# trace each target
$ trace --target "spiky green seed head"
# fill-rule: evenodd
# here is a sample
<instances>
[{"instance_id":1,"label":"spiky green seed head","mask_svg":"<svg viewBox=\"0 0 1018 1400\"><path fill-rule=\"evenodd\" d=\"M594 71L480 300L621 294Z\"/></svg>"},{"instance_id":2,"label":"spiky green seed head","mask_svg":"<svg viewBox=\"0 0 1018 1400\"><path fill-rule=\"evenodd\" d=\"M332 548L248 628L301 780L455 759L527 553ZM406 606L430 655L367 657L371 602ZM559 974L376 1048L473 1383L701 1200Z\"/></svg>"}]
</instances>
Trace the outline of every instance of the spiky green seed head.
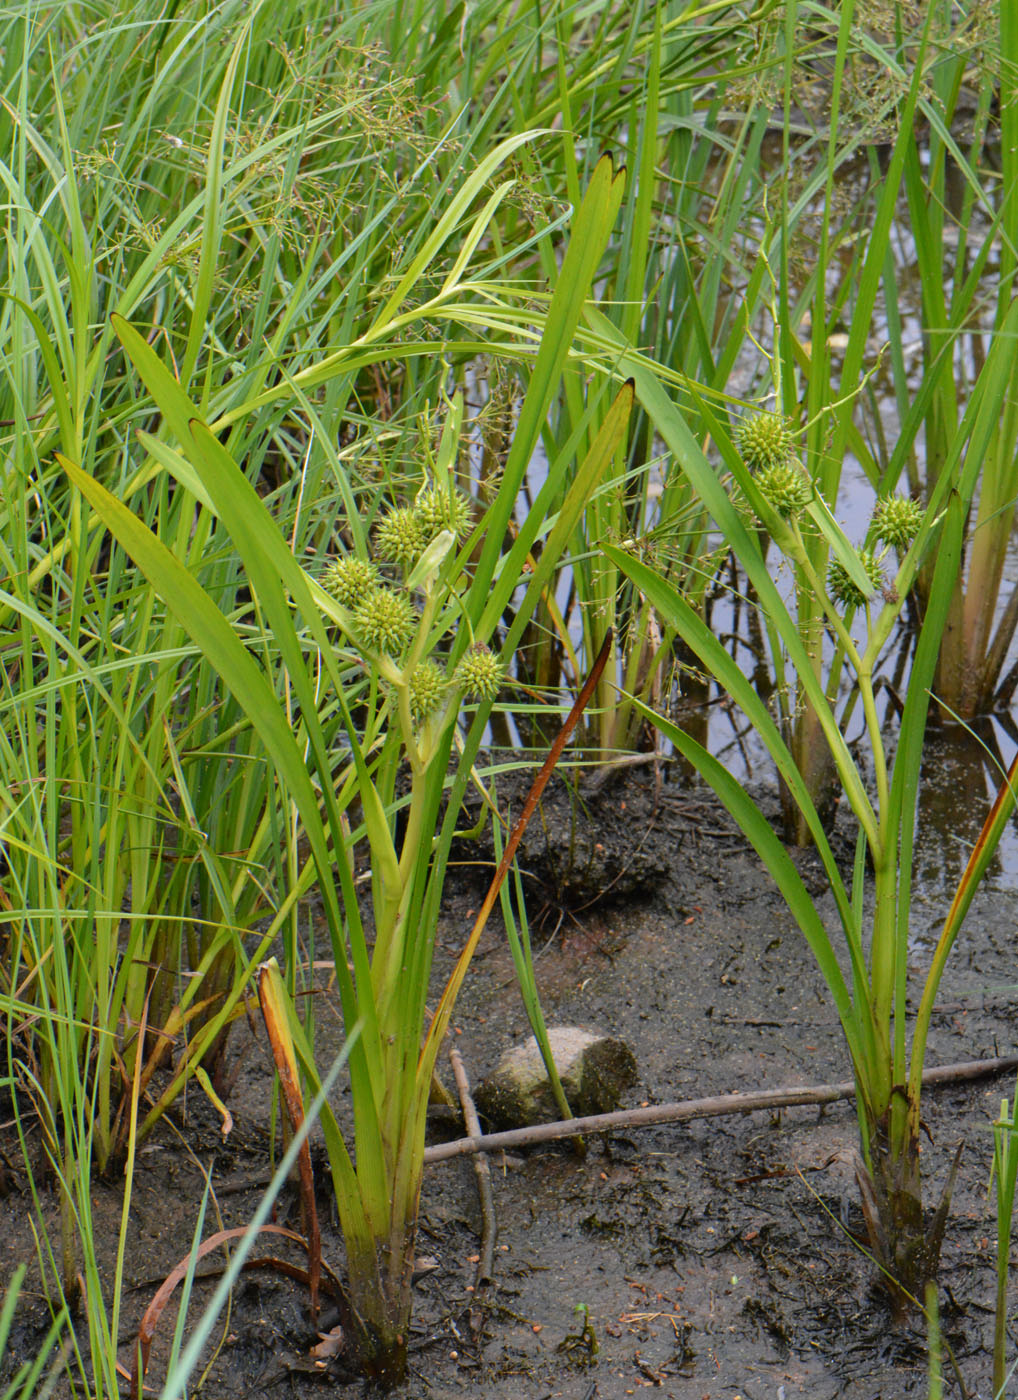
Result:
<instances>
[{"instance_id":1,"label":"spiky green seed head","mask_svg":"<svg viewBox=\"0 0 1018 1400\"><path fill-rule=\"evenodd\" d=\"M430 542L443 530L450 530L459 542L467 535L471 524L469 500L458 491L433 485L422 490L415 501L414 513L424 533L426 542Z\"/></svg>"},{"instance_id":2,"label":"spiky green seed head","mask_svg":"<svg viewBox=\"0 0 1018 1400\"><path fill-rule=\"evenodd\" d=\"M353 619L357 632L370 647L389 656L398 657L410 642L417 623L417 615L408 597L403 593L382 587L377 587L364 597L354 611Z\"/></svg>"},{"instance_id":3,"label":"spiky green seed head","mask_svg":"<svg viewBox=\"0 0 1018 1400\"><path fill-rule=\"evenodd\" d=\"M397 507L388 511L379 524L375 533L375 545L378 556L386 561L408 568L415 564L422 553L427 542L424 529L414 510L408 507Z\"/></svg>"},{"instance_id":4,"label":"spiky green seed head","mask_svg":"<svg viewBox=\"0 0 1018 1400\"><path fill-rule=\"evenodd\" d=\"M330 563L322 579L323 586L343 607L354 608L370 590L378 586L378 572L373 562L351 555L338 557Z\"/></svg>"},{"instance_id":5,"label":"spiky green seed head","mask_svg":"<svg viewBox=\"0 0 1018 1400\"><path fill-rule=\"evenodd\" d=\"M787 460L763 469L755 478L761 494L783 519L795 519L812 500L812 486L800 465L793 460Z\"/></svg>"},{"instance_id":6,"label":"spiky green seed head","mask_svg":"<svg viewBox=\"0 0 1018 1400\"><path fill-rule=\"evenodd\" d=\"M462 658L456 669L454 681L472 698L489 702L495 698L504 678L503 668L497 656L481 643L475 643Z\"/></svg>"},{"instance_id":7,"label":"spiky green seed head","mask_svg":"<svg viewBox=\"0 0 1018 1400\"><path fill-rule=\"evenodd\" d=\"M846 607L858 607L863 605L871 595L881 590L883 583L883 576L880 564L874 552L869 550L858 550L858 558L872 586L868 594L862 593L839 560L835 559L831 562L828 574L828 591L831 597Z\"/></svg>"},{"instance_id":8,"label":"spiky green seed head","mask_svg":"<svg viewBox=\"0 0 1018 1400\"><path fill-rule=\"evenodd\" d=\"M787 461L792 451L793 443L792 424L781 415L769 411L743 417L736 426L734 434L735 443L746 466L753 471L762 471Z\"/></svg>"},{"instance_id":9,"label":"spiky green seed head","mask_svg":"<svg viewBox=\"0 0 1018 1400\"><path fill-rule=\"evenodd\" d=\"M409 695L411 716L415 724L422 724L439 709L449 688L444 671L433 660L427 659L416 666L409 679Z\"/></svg>"},{"instance_id":10,"label":"spiky green seed head","mask_svg":"<svg viewBox=\"0 0 1018 1400\"><path fill-rule=\"evenodd\" d=\"M896 496L889 496L878 501L873 517L873 523L877 530L877 538L885 544L899 548L907 548L915 538L922 523L924 513L921 504L913 499Z\"/></svg>"}]
</instances>

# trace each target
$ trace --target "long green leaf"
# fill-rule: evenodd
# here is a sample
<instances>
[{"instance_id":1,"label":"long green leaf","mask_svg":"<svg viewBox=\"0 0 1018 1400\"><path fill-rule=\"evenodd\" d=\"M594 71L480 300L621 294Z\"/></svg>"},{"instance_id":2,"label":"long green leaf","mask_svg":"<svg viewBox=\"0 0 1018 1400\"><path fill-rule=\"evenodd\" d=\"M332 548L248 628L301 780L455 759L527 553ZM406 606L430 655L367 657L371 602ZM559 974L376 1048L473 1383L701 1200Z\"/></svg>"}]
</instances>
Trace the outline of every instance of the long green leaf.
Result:
<instances>
[{"instance_id":1,"label":"long green leaf","mask_svg":"<svg viewBox=\"0 0 1018 1400\"><path fill-rule=\"evenodd\" d=\"M513 134L487 154L449 203L420 250L375 319L371 330L376 331L392 320L397 310L406 300L415 285L442 248L474 200L482 191L497 169L518 149L542 134L539 128ZM474 237L480 237L475 228ZM492 211L495 206L489 201Z\"/></svg>"},{"instance_id":2,"label":"long green leaf","mask_svg":"<svg viewBox=\"0 0 1018 1400\"><path fill-rule=\"evenodd\" d=\"M547 312L541 342L521 409L503 474L501 489L488 518L488 530L470 594L470 610L480 615L479 601L485 599L525 472L535 451L552 399L558 388L584 307L623 195L625 171L615 172L609 157L601 158L575 217L558 281Z\"/></svg>"},{"instance_id":3,"label":"long green leaf","mask_svg":"<svg viewBox=\"0 0 1018 1400\"><path fill-rule=\"evenodd\" d=\"M224 154L236 80L241 59L248 44L253 20L262 1L258 0L236 38L221 86L214 118L206 163L206 174L202 228L202 241L186 347L181 368L181 380L184 385L190 384L202 341L207 333L210 309L214 293L218 259L223 232L224 212L222 206Z\"/></svg>"}]
</instances>

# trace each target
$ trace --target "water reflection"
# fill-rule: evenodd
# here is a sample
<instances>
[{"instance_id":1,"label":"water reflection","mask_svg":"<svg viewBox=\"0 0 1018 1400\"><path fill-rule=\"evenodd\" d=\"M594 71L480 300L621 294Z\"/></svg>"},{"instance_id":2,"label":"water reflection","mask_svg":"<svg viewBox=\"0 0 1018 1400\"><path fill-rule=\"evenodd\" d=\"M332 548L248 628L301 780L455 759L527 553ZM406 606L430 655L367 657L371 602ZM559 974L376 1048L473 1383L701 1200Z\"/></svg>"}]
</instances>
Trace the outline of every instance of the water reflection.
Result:
<instances>
[{"instance_id":1,"label":"water reflection","mask_svg":"<svg viewBox=\"0 0 1018 1400\"><path fill-rule=\"evenodd\" d=\"M950 901L1016 747L1013 723L997 718L987 718L966 726L955 724L929 727L922 766L915 863L916 881L928 900ZM1018 823L1012 818L983 882L993 888L1018 889Z\"/></svg>"}]
</instances>

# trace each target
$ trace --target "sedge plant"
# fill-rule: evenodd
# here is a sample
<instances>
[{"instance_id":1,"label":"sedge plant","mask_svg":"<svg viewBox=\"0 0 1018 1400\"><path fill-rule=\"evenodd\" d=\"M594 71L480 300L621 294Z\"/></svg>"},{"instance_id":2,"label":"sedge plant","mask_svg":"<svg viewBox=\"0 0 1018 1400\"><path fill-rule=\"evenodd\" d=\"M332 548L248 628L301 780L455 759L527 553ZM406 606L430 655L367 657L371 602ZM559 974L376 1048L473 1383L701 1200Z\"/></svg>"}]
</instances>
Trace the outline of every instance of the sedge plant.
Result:
<instances>
[{"instance_id":1,"label":"sedge plant","mask_svg":"<svg viewBox=\"0 0 1018 1400\"><path fill-rule=\"evenodd\" d=\"M697 491L755 591L763 625L806 695L817 717L858 835L853 875L846 888L812 797L771 712L724 647L682 595L638 557L638 545L605 544L605 551L650 600L753 725L803 814L830 880L842 934L841 942L826 928L783 846L743 787L702 746L661 715L654 720L665 736L716 790L774 876L823 973L840 1019L856 1079L862 1154L859 1179L876 1256L898 1298L923 1296L923 1284L935 1273L947 1207L924 1214L919 1165L920 1092L929 1023L948 955L1015 801L1008 776L969 858L931 958L913 1019L908 1016L909 915L917 791L931 684L960 555L965 512L1008 382L1018 310L1013 308L1003 334L990 350L937 493L925 509L903 497L879 501L866 542L860 550L849 542L791 450L785 423L765 419L756 430L777 448L774 462L749 470L722 422L703 401L699 410L731 473L731 494L651 367L632 354L620 354L619 368L635 378L637 396ZM922 561L932 560L933 583L915 654L899 737L892 757L882 735L875 695L876 667ZM809 579L831 640L826 664L851 676L852 693L847 712L838 712L838 695L821 684L795 618L770 573L762 536ZM865 759L856 757L846 737L848 717L861 708ZM821 534L832 559L826 576L813 569L809 543Z\"/></svg>"},{"instance_id":2,"label":"sedge plant","mask_svg":"<svg viewBox=\"0 0 1018 1400\"><path fill-rule=\"evenodd\" d=\"M164 435L144 444L228 531L245 569L258 635L252 651L185 564L119 500L66 459L69 477L184 628L242 708L264 746L311 851L309 864L323 898L345 1025L362 1029L349 1057L354 1133L349 1143L327 1111L322 1119L347 1255L347 1329L362 1370L384 1384L395 1384L405 1372L413 1247L423 1159L425 1112L435 1059L476 937L471 939L430 1025L426 1009L435 929L457 806L509 656L588 498L624 433L631 393L624 389L580 464L560 462L574 479L554 519L534 510L514 539L505 531L521 479L562 376L585 297L621 197L621 180L604 161L575 216L574 231L546 312L501 489L478 525L455 481L463 418L462 399L449 399L436 446L411 496L387 501L371 533L314 577L300 565L255 488L145 339L124 321L116 327L126 353L164 416ZM306 1077L317 1083L312 1047L279 976L272 992ZM293 378L294 387L327 381L372 344L369 337ZM441 811L462 707L470 696L478 708L463 743L444 819ZM362 846L370 862L370 925L364 922L355 887L355 861ZM402 326L395 309L428 262L420 257L375 324ZM523 580L523 594L499 653L491 648L499 622ZM429 258L466 209L460 198L438 226ZM443 315L469 319L470 308L441 296ZM469 242L474 247L498 204L490 199ZM547 501L562 490L557 479L548 483ZM396 783L406 770L408 793Z\"/></svg>"}]
</instances>

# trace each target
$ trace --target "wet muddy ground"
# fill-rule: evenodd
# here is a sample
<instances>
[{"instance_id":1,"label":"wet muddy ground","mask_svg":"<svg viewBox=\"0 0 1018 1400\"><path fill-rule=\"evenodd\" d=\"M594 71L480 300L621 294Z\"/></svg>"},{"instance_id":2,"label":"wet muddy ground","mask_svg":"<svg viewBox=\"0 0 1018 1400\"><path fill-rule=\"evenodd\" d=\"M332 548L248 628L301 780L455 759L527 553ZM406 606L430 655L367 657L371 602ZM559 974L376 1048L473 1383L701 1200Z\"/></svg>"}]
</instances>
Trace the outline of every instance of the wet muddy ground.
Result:
<instances>
[{"instance_id":1,"label":"wet muddy ground","mask_svg":"<svg viewBox=\"0 0 1018 1400\"><path fill-rule=\"evenodd\" d=\"M472 1164L465 1157L428 1168L417 1251L436 1265L416 1286L411 1375L402 1397L475 1395L500 1400L611 1400L645 1391L683 1400L885 1399L927 1392L924 1333L894 1326L855 1236L863 1232L850 1160L856 1141L854 1108L846 1103L669 1125L592 1139L582 1160L563 1144L492 1158L498 1233L495 1286L474 1291L481 1219ZM538 972L548 1020L620 1035L635 1051L641 1074L629 1105L848 1078L847 1060L825 989L800 936L760 862L710 795L639 767L575 805L560 789L550 797L526 848ZM217 1114L193 1091L178 1133L166 1127L142 1149L135 1187L120 1349L126 1360L140 1314L167 1272L187 1252L203 1188L201 1168L211 1168L218 1225L239 1226L252 1216L266 1177L269 1086L265 1045L250 1027L236 1030L230 1053L240 1056L232 1133L223 1143ZM935 1186L960 1140L966 1144L945 1243L941 1302L944 1328L968 1395L990 1396L995 1217L988 1186L992 1120L1013 1084L1000 1080L937 1089L924 1097L926 1179ZM315 1366L304 1293L288 1279L262 1271L245 1275L219 1328L204 1393L213 1397L359 1395L363 1389ZM993 881L974 906L948 971L927 1057L931 1065L1006 1054L1014 1047L1015 900ZM455 1015L455 1040L474 1082L493 1067L504 1046L529 1033L501 926L491 921ZM13 1190L0 1204L0 1280L33 1255L27 1187L16 1173ZM435 971L449 967L481 887L464 871L453 882ZM98 1233L114 1256L120 1187L113 1182L94 1191ZM29 1352L46 1318L34 1276L15 1337L20 1353ZM327 1257L343 1262L321 1163L318 1179ZM161 1322L148 1379L157 1392L174 1323L171 1307ZM318 1017L322 1048L339 1041L334 1014L323 1004ZM297 1197L287 1190L278 1203L277 1220L299 1227ZM812 857L801 866L825 913L832 913ZM608 884L619 899L590 902ZM194 1313L213 1285L198 1285ZM939 909L939 893L928 909L931 930ZM965 1393L949 1376L947 1394Z\"/></svg>"}]
</instances>

